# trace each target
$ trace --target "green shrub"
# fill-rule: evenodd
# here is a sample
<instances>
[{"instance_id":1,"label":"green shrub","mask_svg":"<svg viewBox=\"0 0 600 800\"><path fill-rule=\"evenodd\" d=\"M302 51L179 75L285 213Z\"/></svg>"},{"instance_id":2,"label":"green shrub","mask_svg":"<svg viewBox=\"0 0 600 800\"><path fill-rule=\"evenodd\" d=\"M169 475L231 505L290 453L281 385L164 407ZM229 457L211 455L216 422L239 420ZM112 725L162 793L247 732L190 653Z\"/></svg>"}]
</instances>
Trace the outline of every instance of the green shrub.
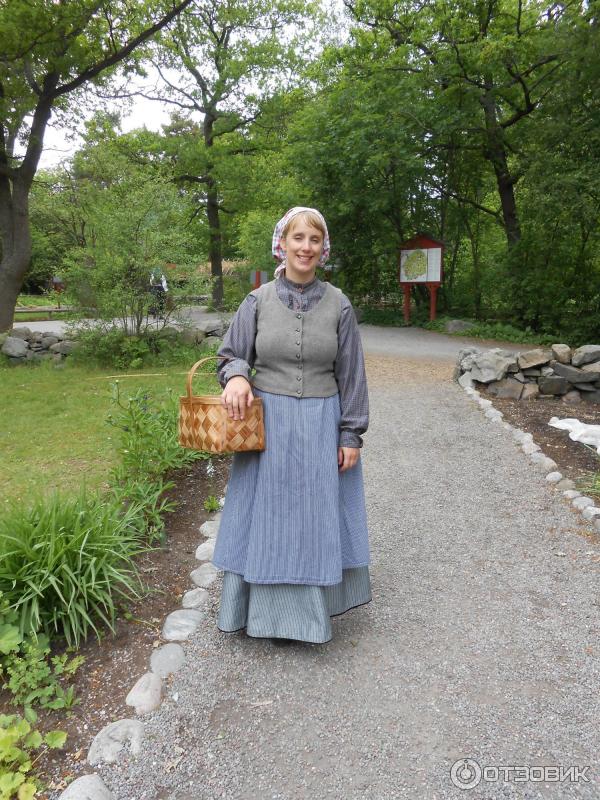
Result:
<instances>
[{"instance_id":1,"label":"green shrub","mask_svg":"<svg viewBox=\"0 0 600 800\"><path fill-rule=\"evenodd\" d=\"M114 632L115 596L129 600L140 596L141 580L132 558L148 549L142 546L145 524L143 509L133 502L125 509L116 501L87 494L84 485L76 496L66 497L55 491L50 497L36 497L29 506L13 501L7 504L0 519L0 589L17 615L19 635L44 633L49 636L57 633L65 637L68 644L77 646L87 635L90 628L101 638L95 623L101 620Z\"/></svg>"},{"instance_id":2,"label":"green shrub","mask_svg":"<svg viewBox=\"0 0 600 800\"><path fill-rule=\"evenodd\" d=\"M457 332L451 335L508 341L519 343L528 343L544 345L554 343L558 341L557 335L534 333L531 328L520 329L509 323L495 321L491 322L484 322L472 321L473 325L467 330ZM442 317L432 321L428 321L422 326L427 329L447 333L444 326L452 318Z\"/></svg>"},{"instance_id":3,"label":"green shrub","mask_svg":"<svg viewBox=\"0 0 600 800\"><path fill-rule=\"evenodd\" d=\"M32 752L39 749L43 744L54 749L62 747L66 741L67 735L64 731L56 730L48 732L43 736L30 725L37 720L37 715L31 709L25 713L25 718L18 715L0 715L0 800L32 800L44 786L32 772L33 767L40 754L33 758Z\"/></svg>"},{"instance_id":4,"label":"green shrub","mask_svg":"<svg viewBox=\"0 0 600 800\"><path fill-rule=\"evenodd\" d=\"M43 634L23 636L19 630L17 612L11 608L9 602L0 591L0 675L8 680L2 687L12 692L12 704L22 704L26 710L35 704L54 709L69 707L80 701L74 699L74 690L72 686L64 689L59 678L71 676L84 660L82 656L77 656L71 659L65 654L49 658L50 650L48 637Z\"/></svg>"},{"instance_id":5,"label":"green shrub","mask_svg":"<svg viewBox=\"0 0 600 800\"><path fill-rule=\"evenodd\" d=\"M69 357L74 363L125 370L130 369L139 369L150 366L166 366L180 363L189 365L199 358L202 350L201 346L185 344L180 334L174 333L172 329L148 329L141 335L129 335L119 328L104 330L97 328L77 327L71 335L79 342L79 346Z\"/></svg>"},{"instance_id":6,"label":"green shrub","mask_svg":"<svg viewBox=\"0 0 600 800\"><path fill-rule=\"evenodd\" d=\"M208 458L210 454L183 448L178 444L177 427L179 402L170 389L167 394L167 399L161 404L155 403L147 392L140 389L125 399L122 395L120 384L118 380L112 384L112 410L108 416L108 421L118 432L120 462L110 473L110 484L113 497L120 502L133 502L141 507L145 516L148 537L152 545L156 536L164 545L164 514L173 510L176 504L163 498L164 492L175 485L172 481L164 482L162 475L170 470L178 469L198 459Z\"/></svg>"}]
</instances>

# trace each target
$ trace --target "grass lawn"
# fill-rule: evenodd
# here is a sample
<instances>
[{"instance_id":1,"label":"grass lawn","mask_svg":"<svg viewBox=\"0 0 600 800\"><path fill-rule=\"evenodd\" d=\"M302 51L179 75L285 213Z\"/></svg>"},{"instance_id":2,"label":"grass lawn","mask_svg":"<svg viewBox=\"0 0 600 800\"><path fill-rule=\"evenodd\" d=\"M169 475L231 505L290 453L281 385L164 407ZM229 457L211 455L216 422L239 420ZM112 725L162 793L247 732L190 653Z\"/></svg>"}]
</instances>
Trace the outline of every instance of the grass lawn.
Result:
<instances>
[{"instance_id":1,"label":"grass lawn","mask_svg":"<svg viewBox=\"0 0 600 800\"><path fill-rule=\"evenodd\" d=\"M50 493L54 488L75 493L83 481L91 488L105 488L108 471L116 461L115 430L105 420L111 406L111 385L117 377L122 388L121 398L125 398L139 387L148 390L154 399L166 398L169 387L177 397L184 394L187 371L184 365L131 370L120 374L117 370L96 370L70 366L67 358L62 369L56 369L53 362L41 362L34 367L0 367L0 400L3 413L0 423L0 471L3 503L13 498L25 501L32 492ZM221 390L216 378L197 375L194 379L194 393L220 394ZM213 368L210 362L201 367L205 371Z\"/></svg>"},{"instance_id":2,"label":"grass lawn","mask_svg":"<svg viewBox=\"0 0 600 800\"><path fill-rule=\"evenodd\" d=\"M29 321L67 320L73 318L73 313L69 311L53 311L51 317L47 313L25 312L14 315L13 322L13 327L17 327L23 323Z\"/></svg>"}]
</instances>

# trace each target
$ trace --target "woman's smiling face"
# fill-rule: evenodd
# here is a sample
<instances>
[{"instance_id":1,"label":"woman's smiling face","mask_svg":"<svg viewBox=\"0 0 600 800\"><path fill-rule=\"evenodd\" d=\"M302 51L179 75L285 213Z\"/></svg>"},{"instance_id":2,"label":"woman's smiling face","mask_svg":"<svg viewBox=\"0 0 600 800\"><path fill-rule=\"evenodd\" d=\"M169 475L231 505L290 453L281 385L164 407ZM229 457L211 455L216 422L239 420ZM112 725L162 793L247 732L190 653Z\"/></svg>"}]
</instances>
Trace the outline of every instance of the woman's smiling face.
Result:
<instances>
[{"instance_id":1,"label":"woman's smiling face","mask_svg":"<svg viewBox=\"0 0 600 800\"><path fill-rule=\"evenodd\" d=\"M286 254L286 276L293 281L300 283L309 282L314 276L322 252L324 239L322 231L308 224L300 217L293 220L282 244Z\"/></svg>"}]
</instances>

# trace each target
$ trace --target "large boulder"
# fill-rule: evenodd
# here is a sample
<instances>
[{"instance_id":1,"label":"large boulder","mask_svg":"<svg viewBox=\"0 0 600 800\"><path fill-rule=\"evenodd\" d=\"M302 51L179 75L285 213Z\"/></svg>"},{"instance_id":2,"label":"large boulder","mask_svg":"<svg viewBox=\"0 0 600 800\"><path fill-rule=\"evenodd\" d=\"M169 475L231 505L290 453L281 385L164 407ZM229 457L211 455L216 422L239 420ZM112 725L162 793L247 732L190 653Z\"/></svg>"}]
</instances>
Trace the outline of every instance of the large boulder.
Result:
<instances>
[{"instance_id":1,"label":"large boulder","mask_svg":"<svg viewBox=\"0 0 600 800\"><path fill-rule=\"evenodd\" d=\"M9 333L10 337L23 339L24 340L29 340L33 338L32 330L25 326L20 327L12 328Z\"/></svg>"},{"instance_id":2,"label":"large boulder","mask_svg":"<svg viewBox=\"0 0 600 800\"><path fill-rule=\"evenodd\" d=\"M541 377L538 382L540 394L549 395L562 395L567 393L572 388L568 381L564 378L559 376L552 376L550 377Z\"/></svg>"},{"instance_id":3,"label":"large boulder","mask_svg":"<svg viewBox=\"0 0 600 800\"><path fill-rule=\"evenodd\" d=\"M23 338L11 335L5 339L1 349L2 353L12 358L25 358L29 348L27 342Z\"/></svg>"},{"instance_id":4,"label":"large boulder","mask_svg":"<svg viewBox=\"0 0 600 800\"><path fill-rule=\"evenodd\" d=\"M600 377L600 362L592 362L594 363L589 363L582 366L581 368L583 372L587 372L595 374L595 378L597 381Z\"/></svg>"},{"instance_id":5,"label":"large boulder","mask_svg":"<svg viewBox=\"0 0 600 800\"><path fill-rule=\"evenodd\" d=\"M451 333L455 333L464 331L469 329L473 327L474 323L465 321L458 319L446 321L445 328L446 332Z\"/></svg>"},{"instance_id":6,"label":"large boulder","mask_svg":"<svg viewBox=\"0 0 600 800\"><path fill-rule=\"evenodd\" d=\"M508 398L516 400L519 400L522 394L524 384L511 377L506 377L501 380L492 382L488 384L488 390L490 395L500 398Z\"/></svg>"},{"instance_id":7,"label":"large boulder","mask_svg":"<svg viewBox=\"0 0 600 800\"><path fill-rule=\"evenodd\" d=\"M575 350L572 356L571 363L575 366L582 366L589 363L600 361L600 345L585 345Z\"/></svg>"},{"instance_id":8,"label":"large boulder","mask_svg":"<svg viewBox=\"0 0 600 800\"><path fill-rule=\"evenodd\" d=\"M471 375L472 379L483 383L489 383L493 381L499 381L505 377L509 367L515 359L511 356L507 357L496 350L491 350L476 355L473 360L473 365L471 369Z\"/></svg>"},{"instance_id":9,"label":"large boulder","mask_svg":"<svg viewBox=\"0 0 600 800\"><path fill-rule=\"evenodd\" d=\"M598 373L583 370L568 364L559 363L558 361L551 361L550 364L556 374L565 378L573 384L579 383L594 382L597 378Z\"/></svg>"},{"instance_id":10,"label":"large boulder","mask_svg":"<svg viewBox=\"0 0 600 800\"><path fill-rule=\"evenodd\" d=\"M522 370L547 364L553 357L552 351L538 348L518 354L518 362L519 366Z\"/></svg>"},{"instance_id":11,"label":"large boulder","mask_svg":"<svg viewBox=\"0 0 600 800\"><path fill-rule=\"evenodd\" d=\"M75 341L65 340L60 342L50 345L48 349L52 352L64 355L68 355L77 347L79 343Z\"/></svg>"}]
</instances>

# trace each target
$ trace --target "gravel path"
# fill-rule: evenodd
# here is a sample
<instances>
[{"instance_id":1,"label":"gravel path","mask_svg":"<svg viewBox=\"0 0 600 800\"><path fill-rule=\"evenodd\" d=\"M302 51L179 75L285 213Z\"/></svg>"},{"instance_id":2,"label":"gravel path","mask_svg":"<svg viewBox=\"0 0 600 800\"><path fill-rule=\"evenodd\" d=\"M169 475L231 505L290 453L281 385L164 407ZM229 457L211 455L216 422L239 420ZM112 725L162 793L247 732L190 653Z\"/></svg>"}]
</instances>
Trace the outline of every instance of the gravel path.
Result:
<instances>
[{"instance_id":1,"label":"gravel path","mask_svg":"<svg viewBox=\"0 0 600 800\"><path fill-rule=\"evenodd\" d=\"M316 800L324 797L369 800L471 798L596 798L600 796L599 548L597 535L531 465L502 426L492 423L451 379L453 352L437 352L428 334L421 345L433 360L424 363L405 356L406 337L361 325L368 358L371 422L362 453L372 553L373 602L334 619L334 638L329 644L274 647L270 642L220 633L215 627L219 582L210 589L214 601L196 635L184 644L188 664L170 680L163 706L145 717L146 738L141 757L95 768L118 800L257 800ZM587 783L481 782L475 790L459 791L450 781L450 767L458 758L475 758L482 767L547 765L590 766Z\"/></svg>"}]
</instances>

